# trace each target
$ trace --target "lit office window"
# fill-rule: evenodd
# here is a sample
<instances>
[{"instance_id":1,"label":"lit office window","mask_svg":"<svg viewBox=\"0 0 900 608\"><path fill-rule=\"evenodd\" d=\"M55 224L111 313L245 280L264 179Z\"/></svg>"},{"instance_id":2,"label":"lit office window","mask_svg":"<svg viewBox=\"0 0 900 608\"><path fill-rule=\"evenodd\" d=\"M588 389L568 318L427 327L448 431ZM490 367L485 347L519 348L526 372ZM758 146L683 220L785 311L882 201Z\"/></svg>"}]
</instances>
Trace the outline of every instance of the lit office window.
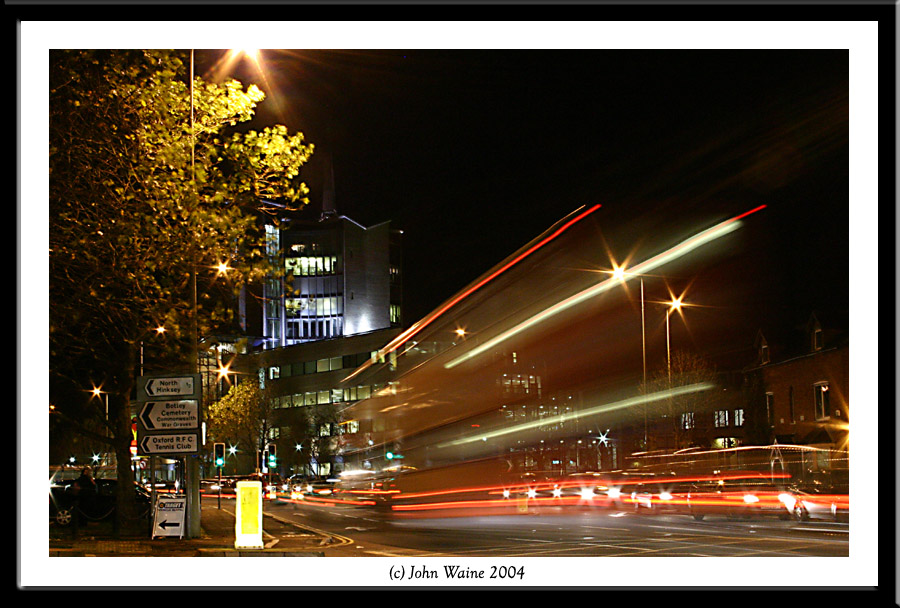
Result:
<instances>
[{"instance_id":1,"label":"lit office window","mask_svg":"<svg viewBox=\"0 0 900 608\"><path fill-rule=\"evenodd\" d=\"M714 426L717 428L727 427L729 423L728 420L728 410L717 410L714 415Z\"/></svg>"}]
</instances>

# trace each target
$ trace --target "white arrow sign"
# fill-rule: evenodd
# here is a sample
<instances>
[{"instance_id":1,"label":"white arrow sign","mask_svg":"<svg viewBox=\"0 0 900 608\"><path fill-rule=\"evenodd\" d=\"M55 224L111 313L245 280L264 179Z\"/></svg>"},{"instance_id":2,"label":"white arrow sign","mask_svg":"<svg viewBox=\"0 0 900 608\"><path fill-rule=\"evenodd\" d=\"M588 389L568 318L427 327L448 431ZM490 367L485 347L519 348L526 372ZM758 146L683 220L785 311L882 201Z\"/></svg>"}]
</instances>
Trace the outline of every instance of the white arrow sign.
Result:
<instances>
[{"instance_id":1,"label":"white arrow sign","mask_svg":"<svg viewBox=\"0 0 900 608\"><path fill-rule=\"evenodd\" d=\"M184 377L149 378L145 385L145 391L147 395L151 397L182 396L193 396L195 388L194 377L190 376Z\"/></svg>"},{"instance_id":2,"label":"white arrow sign","mask_svg":"<svg viewBox=\"0 0 900 608\"><path fill-rule=\"evenodd\" d=\"M177 536L182 537L184 533L184 519L186 507L186 497L160 497L157 501L154 516L153 537L160 536Z\"/></svg>"},{"instance_id":3,"label":"white arrow sign","mask_svg":"<svg viewBox=\"0 0 900 608\"><path fill-rule=\"evenodd\" d=\"M195 400L181 400L177 401L166 401L146 402L140 412L139 419L146 430L185 430L196 429L200 428L199 411L199 402Z\"/></svg>"},{"instance_id":4,"label":"white arrow sign","mask_svg":"<svg viewBox=\"0 0 900 608\"><path fill-rule=\"evenodd\" d=\"M198 433L182 433L180 434L164 434L146 435L142 437L138 443L139 451L142 455L198 453L199 443Z\"/></svg>"}]
</instances>

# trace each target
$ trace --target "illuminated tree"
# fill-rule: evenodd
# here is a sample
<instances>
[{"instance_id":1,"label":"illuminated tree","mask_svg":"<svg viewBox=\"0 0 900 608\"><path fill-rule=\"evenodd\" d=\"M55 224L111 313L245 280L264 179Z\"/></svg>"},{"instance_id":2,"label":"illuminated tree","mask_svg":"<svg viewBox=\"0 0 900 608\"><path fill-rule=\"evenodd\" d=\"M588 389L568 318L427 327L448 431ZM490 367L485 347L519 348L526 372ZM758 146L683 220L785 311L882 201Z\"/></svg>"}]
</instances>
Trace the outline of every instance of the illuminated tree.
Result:
<instances>
[{"instance_id":1,"label":"illuminated tree","mask_svg":"<svg viewBox=\"0 0 900 608\"><path fill-rule=\"evenodd\" d=\"M261 451L264 447L271 423L274 409L272 400L259 386L257 381L249 380L232 386L226 395L211 405L209 411L209 434L216 441L228 442L234 445L240 445L253 452Z\"/></svg>"},{"instance_id":2,"label":"illuminated tree","mask_svg":"<svg viewBox=\"0 0 900 608\"><path fill-rule=\"evenodd\" d=\"M51 398L57 414L79 429L85 413L76 409L76 392L99 382L109 395L109 422L99 406L91 410L109 429L101 435L116 452L121 504L128 508L131 478L129 446L131 436L129 408L139 347L151 327L166 326L168 363L194 372L195 339L231 323L229 302L243 285L261 278L267 270L258 216L305 205L307 191L298 174L314 148L281 125L240 134L231 128L250 119L265 95L254 85L245 88L235 80L220 85L194 78L193 105L186 67L176 51L53 51L50 58L50 245L49 258ZM211 268L226 262L231 270L217 276ZM127 508L118 510L123 522L131 515ZM195 293L199 315L193 315Z\"/></svg>"}]
</instances>

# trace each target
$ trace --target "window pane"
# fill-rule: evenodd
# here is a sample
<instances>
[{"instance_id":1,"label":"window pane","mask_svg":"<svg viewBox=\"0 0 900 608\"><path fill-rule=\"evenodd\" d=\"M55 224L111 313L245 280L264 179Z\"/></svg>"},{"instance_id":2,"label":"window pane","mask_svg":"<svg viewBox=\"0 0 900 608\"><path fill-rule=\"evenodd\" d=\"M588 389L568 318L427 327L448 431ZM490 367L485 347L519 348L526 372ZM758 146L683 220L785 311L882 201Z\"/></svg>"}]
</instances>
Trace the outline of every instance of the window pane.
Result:
<instances>
[{"instance_id":1,"label":"window pane","mask_svg":"<svg viewBox=\"0 0 900 608\"><path fill-rule=\"evenodd\" d=\"M317 365L316 372L325 372L329 371L329 359L321 359L317 361Z\"/></svg>"}]
</instances>

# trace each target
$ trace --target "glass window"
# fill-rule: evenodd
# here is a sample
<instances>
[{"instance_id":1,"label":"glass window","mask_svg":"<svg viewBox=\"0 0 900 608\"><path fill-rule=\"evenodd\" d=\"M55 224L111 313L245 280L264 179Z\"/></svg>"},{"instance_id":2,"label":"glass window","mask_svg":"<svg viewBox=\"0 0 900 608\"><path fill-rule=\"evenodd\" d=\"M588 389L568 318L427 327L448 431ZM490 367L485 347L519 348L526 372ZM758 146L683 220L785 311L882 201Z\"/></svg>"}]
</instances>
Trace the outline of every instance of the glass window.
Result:
<instances>
[{"instance_id":1,"label":"glass window","mask_svg":"<svg viewBox=\"0 0 900 608\"><path fill-rule=\"evenodd\" d=\"M340 356L336 357L332 357L330 360L330 370L338 370L342 369L343 365L343 358Z\"/></svg>"},{"instance_id":2,"label":"glass window","mask_svg":"<svg viewBox=\"0 0 900 608\"><path fill-rule=\"evenodd\" d=\"M331 389L331 403L340 403L343 399L343 393L342 389Z\"/></svg>"},{"instance_id":3,"label":"glass window","mask_svg":"<svg viewBox=\"0 0 900 608\"><path fill-rule=\"evenodd\" d=\"M766 393L766 418L769 425L774 425L774 417L775 413L774 408L774 393Z\"/></svg>"},{"instance_id":4,"label":"glass window","mask_svg":"<svg viewBox=\"0 0 900 608\"><path fill-rule=\"evenodd\" d=\"M330 391L326 390L321 390L323 391L318 391L317 396L317 404L330 404Z\"/></svg>"},{"instance_id":5,"label":"glass window","mask_svg":"<svg viewBox=\"0 0 900 608\"><path fill-rule=\"evenodd\" d=\"M744 422L744 409L736 409L734 412L734 424L737 428L743 426Z\"/></svg>"},{"instance_id":6,"label":"glass window","mask_svg":"<svg viewBox=\"0 0 900 608\"><path fill-rule=\"evenodd\" d=\"M370 386L366 385L357 387L357 396L360 400L370 398Z\"/></svg>"},{"instance_id":7,"label":"glass window","mask_svg":"<svg viewBox=\"0 0 900 608\"><path fill-rule=\"evenodd\" d=\"M330 359L320 359L317 362L316 372L325 372L330 371Z\"/></svg>"},{"instance_id":8,"label":"glass window","mask_svg":"<svg viewBox=\"0 0 900 608\"><path fill-rule=\"evenodd\" d=\"M715 412L714 419L714 426L717 428L728 427L728 410L719 410Z\"/></svg>"},{"instance_id":9,"label":"glass window","mask_svg":"<svg viewBox=\"0 0 900 608\"><path fill-rule=\"evenodd\" d=\"M305 405L317 405L317 392L305 392Z\"/></svg>"},{"instance_id":10,"label":"glass window","mask_svg":"<svg viewBox=\"0 0 900 608\"><path fill-rule=\"evenodd\" d=\"M815 411L817 419L823 419L829 417L829 386L827 382L815 384L814 386L815 398Z\"/></svg>"},{"instance_id":11,"label":"glass window","mask_svg":"<svg viewBox=\"0 0 900 608\"><path fill-rule=\"evenodd\" d=\"M308 361L303 364L303 374L311 374L316 372L317 361Z\"/></svg>"},{"instance_id":12,"label":"glass window","mask_svg":"<svg viewBox=\"0 0 900 608\"><path fill-rule=\"evenodd\" d=\"M795 423L796 421L795 413L794 392L793 386L789 386L789 411L790 423Z\"/></svg>"}]
</instances>

